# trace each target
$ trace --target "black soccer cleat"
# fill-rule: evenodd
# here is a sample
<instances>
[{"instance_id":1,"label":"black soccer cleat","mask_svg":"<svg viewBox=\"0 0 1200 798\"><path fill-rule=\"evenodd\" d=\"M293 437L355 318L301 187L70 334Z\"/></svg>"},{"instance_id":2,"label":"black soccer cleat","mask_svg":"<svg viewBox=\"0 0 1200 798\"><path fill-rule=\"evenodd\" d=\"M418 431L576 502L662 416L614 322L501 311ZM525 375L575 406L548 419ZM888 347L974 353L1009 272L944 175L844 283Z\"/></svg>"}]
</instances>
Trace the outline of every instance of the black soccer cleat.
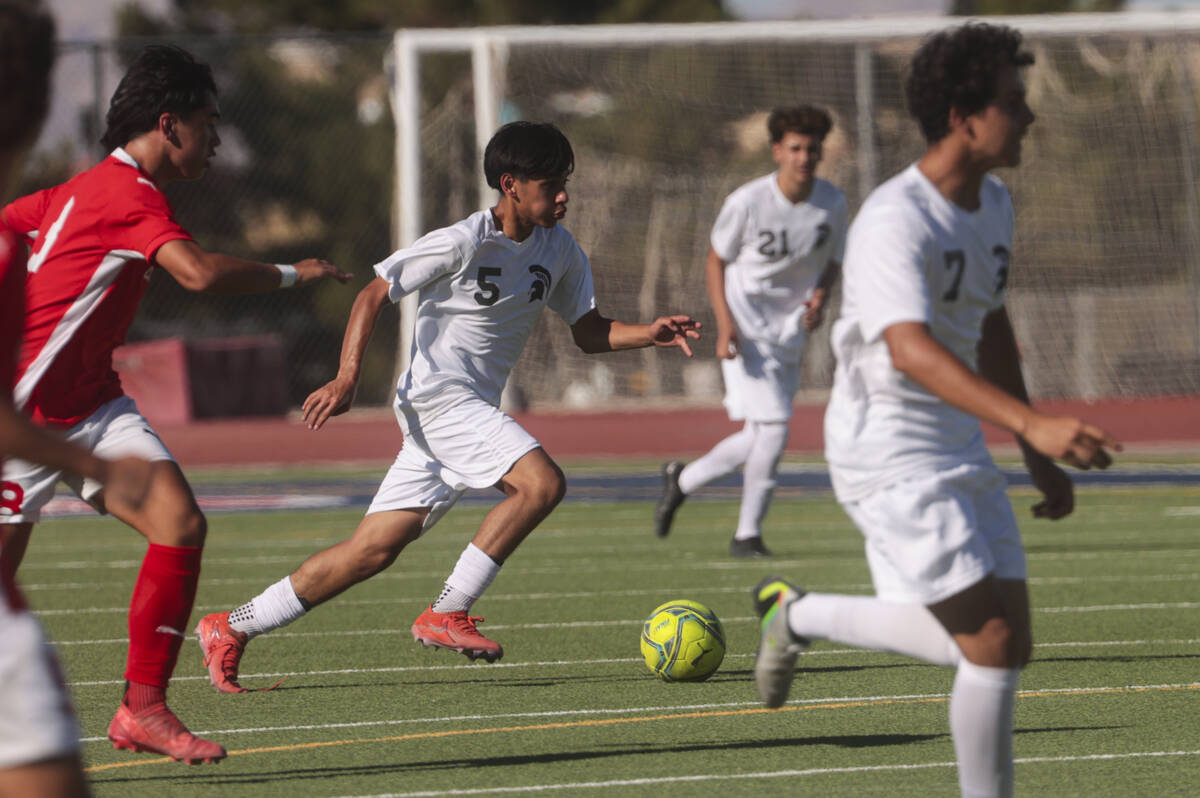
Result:
<instances>
[{"instance_id":1,"label":"black soccer cleat","mask_svg":"<svg viewBox=\"0 0 1200 798\"><path fill-rule=\"evenodd\" d=\"M736 558L764 558L773 556L771 551L765 545L761 536L741 540L734 538L729 545L729 556Z\"/></svg>"},{"instance_id":2,"label":"black soccer cleat","mask_svg":"<svg viewBox=\"0 0 1200 798\"><path fill-rule=\"evenodd\" d=\"M679 476L686 465L681 461L670 461L663 464L661 471L663 482L662 493L655 509L655 535L661 538L667 537L670 532L674 517L676 511L686 498L686 494L681 491L678 484Z\"/></svg>"}]
</instances>

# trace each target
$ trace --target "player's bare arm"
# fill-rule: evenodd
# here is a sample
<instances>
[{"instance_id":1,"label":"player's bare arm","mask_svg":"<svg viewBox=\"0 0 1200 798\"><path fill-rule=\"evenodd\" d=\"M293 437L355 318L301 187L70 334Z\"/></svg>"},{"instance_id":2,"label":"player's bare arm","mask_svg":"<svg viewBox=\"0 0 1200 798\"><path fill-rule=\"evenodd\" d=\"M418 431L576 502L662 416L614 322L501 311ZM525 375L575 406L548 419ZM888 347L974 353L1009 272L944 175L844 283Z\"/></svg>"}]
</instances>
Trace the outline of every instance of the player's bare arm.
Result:
<instances>
[{"instance_id":1,"label":"player's bare arm","mask_svg":"<svg viewBox=\"0 0 1200 798\"><path fill-rule=\"evenodd\" d=\"M739 341L739 334L736 323L729 308L725 293L725 270L728 264L710 246L705 269L706 287L717 324L716 355L719 359L731 359L736 357Z\"/></svg>"},{"instance_id":2,"label":"player's bare arm","mask_svg":"<svg viewBox=\"0 0 1200 798\"><path fill-rule=\"evenodd\" d=\"M647 325L633 325L603 317L597 309L592 309L571 326L573 337L578 347L586 353L591 354L654 346L680 348L687 357L694 356L687 339L699 339L701 324L685 314L660 317Z\"/></svg>"},{"instance_id":3,"label":"player's bare arm","mask_svg":"<svg viewBox=\"0 0 1200 798\"><path fill-rule=\"evenodd\" d=\"M89 452L62 439L31 423L23 414L19 413L5 397L0 396L0 455L13 457L46 465L90 478L104 485L106 492L118 495L127 503L136 507L144 501L150 485L151 464L139 458L127 458L111 461L93 455Z\"/></svg>"},{"instance_id":4,"label":"player's bare arm","mask_svg":"<svg viewBox=\"0 0 1200 798\"><path fill-rule=\"evenodd\" d=\"M335 378L309 395L302 406L304 424L310 429L320 429L331 416L339 415L349 410L353 402L358 380L361 372L362 359L381 310L390 301L388 280L377 277L361 290L353 303L343 340L338 372Z\"/></svg>"},{"instance_id":5,"label":"player's bare arm","mask_svg":"<svg viewBox=\"0 0 1200 798\"><path fill-rule=\"evenodd\" d=\"M832 290L833 285L840 274L841 268L840 262L830 260L821 275L809 298L806 303L806 309L803 319L803 324L806 331L811 332L820 326L824 317L824 309Z\"/></svg>"},{"instance_id":6,"label":"player's bare arm","mask_svg":"<svg viewBox=\"0 0 1200 798\"><path fill-rule=\"evenodd\" d=\"M1049 457L1060 459L1078 468L1107 467L1112 461L1104 447L1117 448L1117 442L1103 429L1071 417L1052 417L1038 412L1015 396L970 369L932 336L924 322L901 322L888 327L883 333L894 367L944 401L983 420L996 424L1021 437L1036 450Z\"/></svg>"},{"instance_id":7,"label":"player's bare arm","mask_svg":"<svg viewBox=\"0 0 1200 798\"><path fill-rule=\"evenodd\" d=\"M186 290L218 294L230 295L273 291L283 286L284 274L278 266L217 253L208 252L189 239L175 239L161 246L155 254L155 261L176 279ZM329 278L345 283L353 277L322 259L309 258L295 264L295 284L299 285L317 282Z\"/></svg>"},{"instance_id":8,"label":"player's bare arm","mask_svg":"<svg viewBox=\"0 0 1200 798\"><path fill-rule=\"evenodd\" d=\"M1018 347L1006 309L1000 308L985 316L978 350L980 375L1028 405L1029 397L1021 369ZM1073 487L1070 477L1047 456L1037 450L1021 437L1016 437L1034 484L1043 495L1043 499L1032 507L1033 515L1054 520L1064 517L1072 512L1074 504Z\"/></svg>"}]
</instances>

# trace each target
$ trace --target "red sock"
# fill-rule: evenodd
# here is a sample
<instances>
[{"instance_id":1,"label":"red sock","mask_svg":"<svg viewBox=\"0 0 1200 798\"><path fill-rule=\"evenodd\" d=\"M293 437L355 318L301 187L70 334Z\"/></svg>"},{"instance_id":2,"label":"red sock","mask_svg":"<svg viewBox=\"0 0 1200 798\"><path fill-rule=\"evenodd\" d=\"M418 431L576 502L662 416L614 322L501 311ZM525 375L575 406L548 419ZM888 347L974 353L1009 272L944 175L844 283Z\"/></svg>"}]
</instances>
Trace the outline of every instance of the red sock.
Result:
<instances>
[{"instance_id":1,"label":"red sock","mask_svg":"<svg viewBox=\"0 0 1200 798\"><path fill-rule=\"evenodd\" d=\"M126 691L123 701L135 714L155 704L165 703L165 688L133 682L129 682Z\"/></svg>"},{"instance_id":2,"label":"red sock","mask_svg":"<svg viewBox=\"0 0 1200 798\"><path fill-rule=\"evenodd\" d=\"M125 677L131 682L165 689L175 666L179 650L183 642L194 601L200 569L202 551L201 547L174 547L150 543L134 587L128 618L129 645Z\"/></svg>"}]
</instances>

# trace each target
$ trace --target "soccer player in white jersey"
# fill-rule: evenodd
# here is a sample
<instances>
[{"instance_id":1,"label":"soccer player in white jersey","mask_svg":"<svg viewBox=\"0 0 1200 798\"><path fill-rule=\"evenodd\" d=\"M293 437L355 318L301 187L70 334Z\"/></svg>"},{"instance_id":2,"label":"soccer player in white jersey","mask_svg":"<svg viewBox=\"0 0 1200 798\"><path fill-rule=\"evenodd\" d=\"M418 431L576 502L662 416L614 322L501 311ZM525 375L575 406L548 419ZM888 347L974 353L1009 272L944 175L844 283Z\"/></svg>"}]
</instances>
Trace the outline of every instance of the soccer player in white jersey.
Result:
<instances>
[{"instance_id":1,"label":"soccer player in white jersey","mask_svg":"<svg viewBox=\"0 0 1200 798\"><path fill-rule=\"evenodd\" d=\"M685 315L664 316L642 326L604 318L597 309L589 260L569 233L557 224L565 217L574 155L567 138L552 124L517 122L502 126L485 148L484 169L488 184L500 192L497 204L451 226L433 231L374 266L378 278L361 291L352 309L344 339L338 376L304 402L305 421L315 430L351 406L366 345L382 306L416 291L418 306L410 368L399 380L394 407L405 441L359 526L350 538L311 556L299 568L241 607L202 618L197 631L212 683L224 692L245 692L236 680L240 660L248 639L294 621L310 609L388 567L405 547L438 522L467 488L498 487L507 497L489 512L447 579L443 591L412 625L414 640L492 662L502 657L502 646L479 633L471 608L521 541L550 513L566 492L563 474L537 441L499 407L501 392L543 307L549 306L570 325L574 341L584 352L595 353L652 346L677 347L691 357L688 339L699 337L699 324Z\"/></svg>"},{"instance_id":2,"label":"soccer player in white jersey","mask_svg":"<svg viewBox=\"0 0 1200 798\"><path fill-rule=\"evenodd\" d=\"M810 105L772 110L767 125L778 170L743 185L728 196L712 229L706 267L706 282L717 325L716 348L725 384L725 404L730 418L746 424L692 463L668 462L662 467L663 491L655 512L655 533L662 538L669 534L675 513L689 493L744 466L742 503L729 554L736 557L770 556L762 537L762 526L776 483L778 464L786 445L793 398L799 385L801 357L807 334L819 326L830 290L840 270L846 236L847 208L843 192L815 175L832 122L828 112Z\"/></svg>"},{"instance_id":3,"label":"soccer player in white jersey","mask_svg":"<svg viewBox=\"0 0 1200 798\"><path fill-rule=\"evenodd\" d=\"M753 592L763 625L755 673L760 696L772 708L785 702L799 651L815 639L897 652L956 669L948 710L963 796L1008 796L1013 794L1013 712L1017 680L1032 648L1024 551L1003 478L985 449L979 418L1014 432L1035 485L1045 497L1032 508L1036 517L1058 519L1073 511L1073 483L1052 459L1083 468L1108 466L1114 442L1107 432L1073 417L1050 417L1029 407L1013 332L1005 308L1014 216L1008 190L989 171L1019 164L1023 137L1034 120L1019 70L1033 62L1015 29L972 22L931 36L917 51L905 86L908 105L928 144L920 160L870 194L850 230L845 264L842 313L831 335L838 364L825 422L826 453L837 498L863 534L875 597L807 593L775 576L763 581Z\"/></svg>"},{"instance_id":4,"label":"soccer player in white jersey","mask_svg":"<svg viewBox=\"0 0 1200 798\"><path fill-rule=\"evenodd\" d=\"M108 111L104 143L113 149L101 162L64 183L15 200L0 211L3 224L33 243L27 269L21 349L15 374L14 404L32 419L91 452L107 457L139 456L152 461L149 496L139 505L91 480L50 465L14 459L5 463L0 479L0 530L4 545L3 569L9 577L21 560L33 528L60 479L99 511L110 513L144 535L149 545L135 580L129 609L125 691L107 733L116 748L159 753L190 763L218 761L227 754L222 745L194 736L166 705L166 692L191 615L207 524L177 463L123 389L112 364L112 351L123 342L153 271L160 267L187 289L217 293L250 293L329 278L345 282L350 276L315 258L283 267L205 251L175 219L162 187L174 181L200 179L219 145L216 88L210 68L177 47L149 46L135 59L116 89Z\"/></svg>"}]
</instances>

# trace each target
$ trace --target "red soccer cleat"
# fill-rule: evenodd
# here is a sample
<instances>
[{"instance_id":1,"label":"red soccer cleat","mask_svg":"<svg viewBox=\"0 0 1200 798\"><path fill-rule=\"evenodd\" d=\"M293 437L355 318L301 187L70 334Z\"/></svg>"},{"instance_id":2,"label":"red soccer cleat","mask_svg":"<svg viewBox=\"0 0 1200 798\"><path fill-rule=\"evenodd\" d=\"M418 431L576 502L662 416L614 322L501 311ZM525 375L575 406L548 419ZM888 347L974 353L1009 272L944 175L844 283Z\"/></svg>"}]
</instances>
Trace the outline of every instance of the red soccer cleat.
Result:
<instances>
[{"instance_id":1,"label":"red soccer cleat","mask_svg":"<svg viewBox=\"0 0 1200 798\"><path fill-rule=\"evenodd\" d=\"M211 683L221 691L228 693L241 693L249 691L238 683L238 668L248 638L246 634L232 629L229 625L229 612L208 615L201 619L195 630L203 653L203 660L208 669Z\"/></svg>"},{"instance_id":2,"label":"red soccer cleat","mask_svg":"<svg viewBox=\"0 0 1200 798\"><path fill-rule=\"evenodd\" d=\"M490 663L499 660L503 655L502 647L497 643L481 635L476 628L476 623L485 620L481 617L471 617L464 611L445 613L435 612L430 605L418 618L411 627L414 640L427 647L431 646L453 650L465 654L471 661L481 657Z\"/></svg>"},{"instance_id":3,"label":"red soccer cleat","mask_svg":"<svg viewBox=\"0 0 1200 798\"><path fill-rule=\"evenodd\" d=\"M125 703L120 706L108 729L108 736L116 749L125 749L137 752L151 752L165 755L188 764L215 763L226 757L227 751L220 745L193 735L164 703L156 703L136 714Z\"/></svg>"}]
</instances>

